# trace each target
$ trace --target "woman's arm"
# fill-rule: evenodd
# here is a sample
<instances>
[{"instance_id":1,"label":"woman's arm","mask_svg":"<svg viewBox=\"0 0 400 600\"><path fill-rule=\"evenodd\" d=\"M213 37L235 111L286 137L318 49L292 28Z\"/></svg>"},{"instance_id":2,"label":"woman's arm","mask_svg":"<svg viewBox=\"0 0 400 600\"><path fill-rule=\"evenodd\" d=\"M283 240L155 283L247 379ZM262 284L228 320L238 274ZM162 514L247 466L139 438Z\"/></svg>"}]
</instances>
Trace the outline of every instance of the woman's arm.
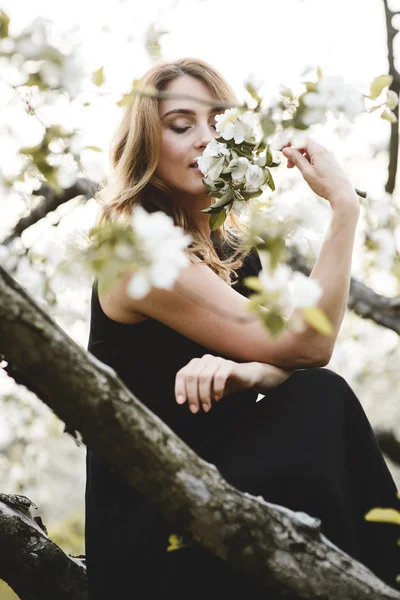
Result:
<instances>
[{"instance_id":1,"label":"woman's arm","mask_svg":"<svg viewBox=\"0 0 400 600\"><path fill-rule=\"evenodd\" d=\"M301 335L304 343L308 335L316 354L325 357L327 365L332 355L345 313L348 301L350 285L352 257L356 228L359 215L359 207L350 203L347 206L333 209L331 222L317 260L309 278L316 280L320 285L323 291L317 306L324 311L334 327L334 336L330 337L320 334L309 325ZM292 313L298 312L298 308Z\"/></svg>"},{"instance_id":2,"label":"woman's arm","mask_svg":"<svg viewBox=\"0 0 400 600\"><path fill-rule=\"evenodd\" d=\"M256 362L239 363L210 354L206 354L201 357L194 358L177 372L175 380L175 397L178 404L187 404L192 413L197 413L201 407L206 413L211 409L214 401L218 401L224 396L250 389L263 394L284 382L294 371L281 369L272 365Z\"/></svg>"}]
</instances>

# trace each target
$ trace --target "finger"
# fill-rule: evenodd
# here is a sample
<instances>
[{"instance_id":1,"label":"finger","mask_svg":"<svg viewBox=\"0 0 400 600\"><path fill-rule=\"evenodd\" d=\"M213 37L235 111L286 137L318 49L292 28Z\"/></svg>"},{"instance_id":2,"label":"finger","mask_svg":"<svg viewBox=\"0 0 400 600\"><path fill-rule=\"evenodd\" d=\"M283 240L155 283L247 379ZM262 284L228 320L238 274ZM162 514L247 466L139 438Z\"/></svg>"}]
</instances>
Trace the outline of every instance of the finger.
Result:
<instances>
[{"instance_id":1,"label":"finger","mask_svg":"<svg viewBox=\"0 0 400 600\"><path fill-rule=\"evenodd\" d=\"M213 379L213 396L215 401L218 401L223 395L226 385L228 379L231 372L232 372L233 362L225 361L219 368L216 372Z\"/></svg>"},{"instance_id":2,"label":"finger","mask_svg":"<svg viewBox=\"0 0 400 600\"><path fill-rule=\"evenodd\" d=\"M198 388L199 395L199 399L203 409L206 413L211 409L212 405L213 395L213 379L216 373L223 361L222 357L213 357L212 356L213 360L205 364L203 368L199 373Z\"/></svg>"},{"instance_id":3,"label":"finger","mask_svg":"<svg viewBox=\"0 0 400 600\"><path fill-rule=\"evenodd\" d=\"M310 167L310 163L304 155L300 151L294 148L284 148L282 152L286 158L290 159L290 162L297 166L301 172L307 172Z\"/></svg>"},{"instance_id":4,"label":"finger","mask_svg":"<svg viewBox=\"0 0 400 600\"><path fill-rule=\"evenodd\" d=\"M185 379L185 374L184 369L180 369L176 374L174 391L176 400L178 404L182 404L186 402L187 398L186 394Z\"/></svg>"},{"instance_id":5,"label":"finger","mask_svg":"<svg viewBox=\"0 0 400 600\"><path fill-rule=\"evenodd\" d=\"M185 376L185 385L186 395L189 407L192 413L197 413L199 409L198 386L198 378L197 374L192 371Z\"/></svg>"},{"instance_id":6,"label":"finger","mask_svg":"<svg viewBox=\"0 0 400 600\"><path fill-rule=\"evenodd\" d=\"M307 159L309 163L311 163L311 159L308 153L304 148L301 148L297 150ZM287 168L293 168L295 165L295 163L293 162L288 158Z\"/></svg>"},{"instance_id":7,"label":"finger","mask_svg":"<svg viewBox=\"0 0 400 600\"><path fill-rule=\"evenodd\" d=\"M215 360L215 357L209 354L205 354L200 358L193 358L190 362L177 372L175 380L175 389L174 387L176 401L180 404L182 404L188 401L189 408L194 414L199 410L199 403L197 382L199 375L199 373L203 366Z\"/></svg>"},{"instance_id":8,"label":"finger","mask_svg":"<svg viewBox=\"0 0 400 600\"><path fill-rule=\"evenodd\" d=\"M200 358L194 358L187 364L178 371L175 378L175 387L174 389L176 401L180 404L185 403L188 399L186 387L186 377L195 371L200 361Z\"/></svg>"}]
</instances>

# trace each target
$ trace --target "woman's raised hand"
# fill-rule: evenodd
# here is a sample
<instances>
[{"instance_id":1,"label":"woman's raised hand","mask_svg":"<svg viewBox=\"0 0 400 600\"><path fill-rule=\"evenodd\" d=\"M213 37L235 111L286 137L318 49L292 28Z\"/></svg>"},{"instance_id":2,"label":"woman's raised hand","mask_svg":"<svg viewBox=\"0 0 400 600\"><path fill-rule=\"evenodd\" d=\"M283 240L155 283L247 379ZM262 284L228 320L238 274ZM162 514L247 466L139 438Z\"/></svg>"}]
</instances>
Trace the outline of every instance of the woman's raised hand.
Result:
<instances>
[{"instance_id":1,"label":"woman's raised hand","mask_svg":"<svg viewBox=\"0 0 400 600\"><path fill-rule=\"evenodd\" d=\"M354 187L332 152L309 137L307 137L304 147L298 148L291 147L290 141L282 150L283 155L288 159L287 167L290 168L297 166L306 182L317 195L327 200L331 205L332 209L349 209L359 211L359 199Z\"/></svg>"}]
</instances>

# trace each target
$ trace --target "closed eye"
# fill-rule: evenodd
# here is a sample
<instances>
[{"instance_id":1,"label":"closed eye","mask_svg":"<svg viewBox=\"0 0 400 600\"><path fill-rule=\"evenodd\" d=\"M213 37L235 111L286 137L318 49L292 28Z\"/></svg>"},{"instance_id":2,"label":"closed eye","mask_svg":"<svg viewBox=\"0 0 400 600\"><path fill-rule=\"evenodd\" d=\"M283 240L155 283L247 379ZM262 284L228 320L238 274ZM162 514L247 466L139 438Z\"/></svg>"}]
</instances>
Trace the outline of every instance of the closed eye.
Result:
<instances>
[{"instance_id":1,"label":"closed eye","mask_svg":"<svg viewBox=\"0 0 400 600\"><path fill-rule=\"evenodd\" d=\"M183 133L189 129L189 127L184 128L180 128L172 127L171 125L171 129L175 131L179 134ZM213 129L216 129L216 125L214 124L210 125L215 128Z\"/></svg>"}]
</instances>

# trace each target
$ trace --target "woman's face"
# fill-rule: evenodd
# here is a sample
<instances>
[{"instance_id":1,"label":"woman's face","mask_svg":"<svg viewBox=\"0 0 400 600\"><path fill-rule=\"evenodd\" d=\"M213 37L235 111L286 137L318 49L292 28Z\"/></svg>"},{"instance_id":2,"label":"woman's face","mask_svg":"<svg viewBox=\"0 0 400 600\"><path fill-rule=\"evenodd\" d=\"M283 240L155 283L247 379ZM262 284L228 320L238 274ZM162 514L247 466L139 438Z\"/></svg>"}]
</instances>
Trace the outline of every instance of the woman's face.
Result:
<instances>
[{"instance_id":1,"label":"woman's face","mask_svg":"<svg viewBox=\"0 0 400 600\"><path fill-rule=\"evenodd\" d=\"M184 200L194 196L201 198L206 197L206 188L202 181L203 174L189 166L197 157L201 155L208 143L216 137L215 123L215 115L221 113L225 109L213 108L213 104L203 104L191 99L181 98L169 98L160 100L159 108L162 130L161 151L156 173L159 177L173 189L177 198ZM216 105L216 100L204 83L197 79L188 75L183 75L169 83L165 90L175 94L184 94L210 101Z\"/></svg>"}]
</instances>

